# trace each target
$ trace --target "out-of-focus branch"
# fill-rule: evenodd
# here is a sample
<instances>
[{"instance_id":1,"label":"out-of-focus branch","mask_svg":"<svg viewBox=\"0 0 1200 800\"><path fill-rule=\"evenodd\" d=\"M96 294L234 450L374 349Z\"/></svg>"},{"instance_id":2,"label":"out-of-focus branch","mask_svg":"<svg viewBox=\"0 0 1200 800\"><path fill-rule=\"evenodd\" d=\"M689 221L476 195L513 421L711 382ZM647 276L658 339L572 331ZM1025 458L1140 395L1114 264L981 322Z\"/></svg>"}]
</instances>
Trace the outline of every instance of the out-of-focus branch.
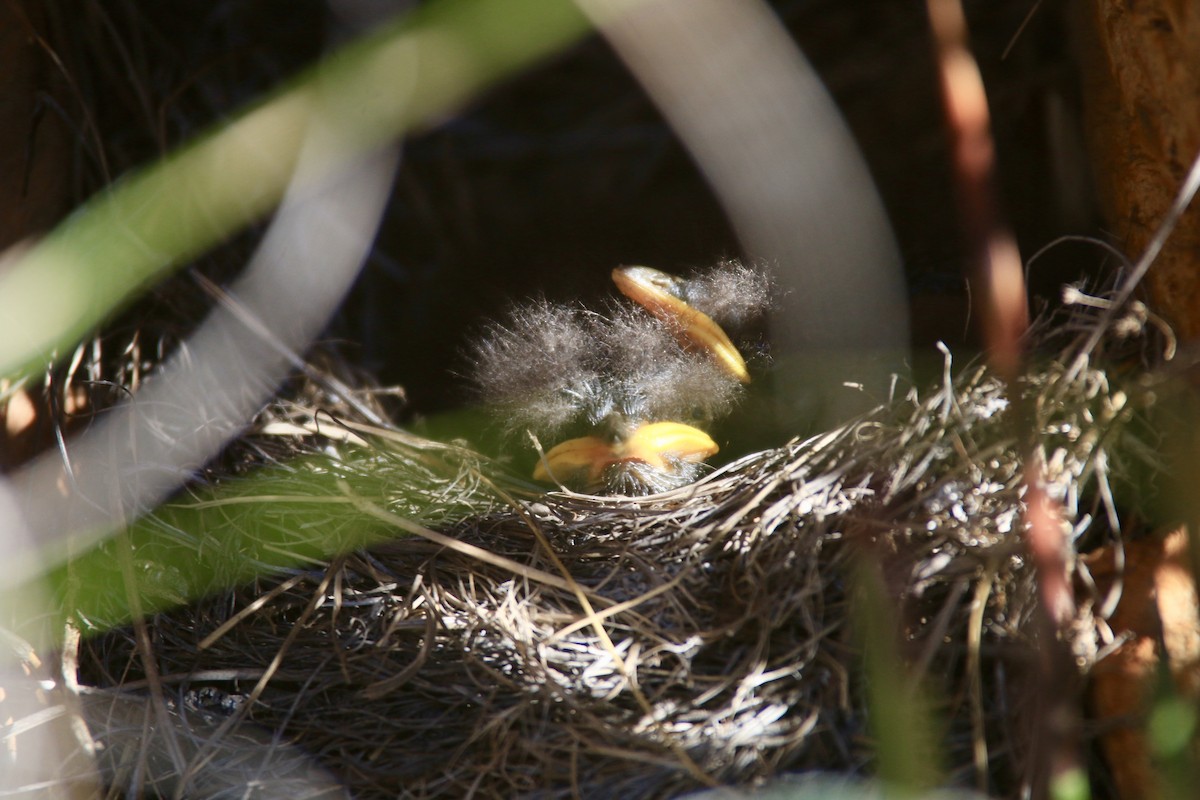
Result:
<instances>
[{"instance_id":1,"label":"out-of-focus branch","mask_svg":"<svg viewBox=\"0 0 1200 800\"><path fill-rule=\"evenodd\" d=\"M961 219L974 271L975 294L990 364L1008 380L1018 375L1021 364L1021 339L1028 325L1027 298L1022 265L1015 241L1000 218L994 187L995 150L991 134L986 93L977 64L968 49L968 32L960 0L928 0L927 6L934 37L948 129L952 140L952 158Z\"/></svg>"},{"instance_id":2,"label":"out-of-focus branch","mask_svg":"<svg viewBox=\"0 0 1200 800\"><path fill-rule=\"evenodd\" d=\"M968 48L968 32L961 0L927 0L949 133L952 140L953 167L962 224L968 247L989 365L1009 383L1014 437L1024 449L1026 493L1025 540L1037 575L1040 595L1039 654L1036 680L1028 683L1036 701L1029 719L1030 733L1026 782L1035 797L1050 796L1081 780L1077 742L1078 714L1073 663L1059 636L1075 614L1075 603L1068 577L1067 552L1069 529L1062 518L1060 505L1045 492L1036 411L1017 385L1024 359L1022 339L1029 325L1028 302L1019 250L999 211L994 178L995 157L986 94L979 69Z\"/></svg>"},{"instance_id":3,"label":"out-of-focus branch","mask_svg":"<svg viewBox=\"0 0 1200 800\"><path fill-rule=\"evenodd\" d=\"M644 87L695 158L728 213L749 256L768 261L787 290L770 322L780 406L794 405L793 411L814 412L820 425L831 426L875 405L885 395L892 375L904 372L908 349L908 309L899 254L880 199L852 135L815 72L766 3L741 0L578 0ZM842 385L847 381L862 382L870 391L849 393Z\"/></svg>"}]
</instances>

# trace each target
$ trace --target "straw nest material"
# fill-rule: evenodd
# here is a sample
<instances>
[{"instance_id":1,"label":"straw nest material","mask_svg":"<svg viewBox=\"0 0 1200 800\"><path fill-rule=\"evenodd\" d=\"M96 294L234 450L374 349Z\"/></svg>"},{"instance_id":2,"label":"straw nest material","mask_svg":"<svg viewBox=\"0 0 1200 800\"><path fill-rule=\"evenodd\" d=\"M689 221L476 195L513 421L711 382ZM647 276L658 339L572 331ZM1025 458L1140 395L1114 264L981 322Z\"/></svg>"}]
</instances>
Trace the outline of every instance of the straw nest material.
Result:
<instances>
[{"instance_id":1,"label":"straw nest material","mask_svg":"<svg viewBox=\"0 0 1200 800\"><path fill-rule=\"evenodd\" d=\"M476 510L437 525L455 544L415 535L224 594L151 620L146 649L126 630L85 641L82 664L93 684L91 721L115 786L143 780L171 794L179 767L142 755L161 745L127 732L144 718L110 711L159 685L193 780L218 773L232 795L264 775L262 754L311 758L357 797L669 797L713 783L747 785L790 771L870 772L874 749L863 681L853 561L864 558L882 565L886 592L899 611L902 650L945 724L940 751L952 782L972 784L984 776L993 792L1012 795L1022 782L1027 741L1018 724L1037 641L1035 576L1023 543L1026 450L1010 390L1028 399L1043 490L1058 501L1074 547L1084 548L1113 535L1121 517L1113 500L1144 447L1132 432L1142 384L1065 358L1047 362L1010 388L979 366L952 377L948 353L945 376L930 392L900 395L872 414L822 435L744 457L679 490L635 499L497 488L486 462L459 461L458 473L404 472L413 445L379 439L366 448L344 444L326 453L339 472L397 469L389 485L424 481L427 499L450 496ZM1105 599L1084 593L1065 639L1082 674L1109 643L1094 611ZM363 501L404 513L397 491ZM247 770L248 740L258 741L257 767Z\"/></svg>"}]
</instances>

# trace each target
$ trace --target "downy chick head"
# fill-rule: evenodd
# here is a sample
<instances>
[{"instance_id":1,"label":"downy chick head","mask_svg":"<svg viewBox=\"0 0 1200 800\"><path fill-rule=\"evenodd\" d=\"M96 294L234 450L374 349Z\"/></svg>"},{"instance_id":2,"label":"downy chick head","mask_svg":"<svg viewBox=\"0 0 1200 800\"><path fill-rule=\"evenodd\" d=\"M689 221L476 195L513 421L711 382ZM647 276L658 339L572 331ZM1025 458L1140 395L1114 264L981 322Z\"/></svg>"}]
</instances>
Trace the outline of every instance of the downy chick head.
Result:
<instances>
[{"instance_id":1,"label":"downy chick head","mask_svg":"<svg viewBox=\"0 0 1200 800\"><path fill-rule=\"evenodd\" d=\"M479 397L495 409L511 433L530 431L542 441L559 442L543 454L533 476L590 491L643 494L689 483L701 475L704 460L717 452L717 445L701 428L733 407L749 377L742 359L719 324L685 299L691 296L718 315L735 312L742 319L750 318L749 306L764 307L766 281L761 272L738 267L741 281L702 276L696 284L643 267L615 270L614 281L636 304L615 305L604 314L540 301L514 310L504 324L492 325L474 347L474 379ZM716 301L724 280L727 287L736 284L740 299Z\"/></svg>"},{"instance_id":2,"label":"downy chick head","mask_svg":"<svg viewBox=\"0 0 1200 800\"><path fill-rule=\"evenodd\" d=\"M477 399L492 408L510 435L528 431L548 439L556 438L604 405L601 374L606 368L605 359L596 351L594 339L595 322L592 313L574 306L558 305L540 300L512 310L504 322L491 324L473 344L469 354L473 363L472 381Z\"/></svg>"}]
</instances>

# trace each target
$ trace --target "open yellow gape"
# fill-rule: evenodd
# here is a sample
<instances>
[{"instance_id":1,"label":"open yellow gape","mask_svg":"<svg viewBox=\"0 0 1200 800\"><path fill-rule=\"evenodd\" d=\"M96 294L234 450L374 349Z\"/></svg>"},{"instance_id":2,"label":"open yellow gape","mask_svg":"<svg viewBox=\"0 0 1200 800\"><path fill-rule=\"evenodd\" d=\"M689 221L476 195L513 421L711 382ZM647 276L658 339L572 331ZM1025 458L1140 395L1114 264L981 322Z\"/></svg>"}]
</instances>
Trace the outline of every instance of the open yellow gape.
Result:
<instances>
[{"instance_id":1,"label":"open yellow gape","mask_svg":"<svg viewBox=\"0 0 1200 800\"><path fill-rule=\"evenodd\" d=\"M534 479L545 481L556 480L592 488L604 485L606 474L611 468L636 463L667 473L675 471L683 464L698 464L717 453L720 448L707 433L693 426L676 422L656 422L639 425L627 438L611 442L596 436L579 437L562 442L549 450L539 462L533 473Z\"/></svg>"},{"instance_id":2,"label":"open yellow gape","mask_svg":"<svg viewBox=\"0 0 1200 800\"><path fill-rule=\"evenodd\" d=\"M750 383L750 377L745 361L724 330L706 314L690 305L684 298L686 283L684 279L645 266L624 266L613 269L612 279L623 294L644 307L670 327L686 346L692 346L707 352L727 371L743 383Z\"/></svg>"}]
</instances>

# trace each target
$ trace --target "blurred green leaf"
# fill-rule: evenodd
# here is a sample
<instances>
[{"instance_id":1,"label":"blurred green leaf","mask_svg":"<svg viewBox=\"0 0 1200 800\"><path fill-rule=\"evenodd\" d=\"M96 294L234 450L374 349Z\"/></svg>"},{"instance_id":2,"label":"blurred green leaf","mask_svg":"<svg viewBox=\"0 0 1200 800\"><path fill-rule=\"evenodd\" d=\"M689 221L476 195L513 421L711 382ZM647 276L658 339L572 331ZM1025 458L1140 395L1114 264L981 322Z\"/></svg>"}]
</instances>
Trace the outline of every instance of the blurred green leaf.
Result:
<instances>
[{"instance_id":1,"label":"blurred green leaf","mask_svg":"<svg viewBox=\"0 0 1200 800\"><path fill-rule=\"evenodd\" d=\"M152 614L261 577L325 562L332 557L403 535L414 526L429 526L485 509L497 501L484 482L471 484L472 466L433 450L415 453L384 446L348 449L346 455L315 453L194 491L191 496L167 503L116 536L49 573L47 581L57 609L80 620L85 631L97 632L125 624L140 614ZM395 515L403 523L390 524L379 512Z\"/></svg>"},{"instance_id":2,"label":"blurred green leaf","mask_svg":"<svg viewBox=\"0 0 1200 800\"><path fill-rule=\"evenodd\" d=\"M940 782L939 761L936 754L934 729L929 705L910 677L899 649L898 631L902 631L902 621L896 618L894 601L885 595L883 576L876 565L867 563L871 553L860 553L855 574L858 601L854 609L854 620L863 652L871 731L875 737L878 775L887 786L888 796L919 797Z\"/></svg>"},{"instance_id":3,"label":"blurred green leaf","mask_svg":"<svg viewBox=\"0 0 1200 800\"><path fill-rule=\"evenodd\" d=\"M1154 706L1150 714L1148 726L1151 744L1155 753L1161 757L1174 757L1185 751L1190 744L1196 730L1197 717L1195 705L1178 695L1174 695L1162 699Z\"/></svg>"},{"instance_id":4,"label":"blurred green leaf","mask_svg":"<svg viewBox=\"0 0 1200 800\"><path fill-rule=\"evenodd\" d=\"M330 56L267 100L155 164L130 174L84 205L46 237L23 252L10 254L0 271L0 377L36 369L72 345L154 281L272 210L290 181L306 134L313 126L335 127L341 146L326 164L326 174L348 159L451 114L488 85L568 45L588 31L585 20L569 0L445 0L429 4ZM318 168L309 179L323 178Z\"/></svg>"}]
</instances>

